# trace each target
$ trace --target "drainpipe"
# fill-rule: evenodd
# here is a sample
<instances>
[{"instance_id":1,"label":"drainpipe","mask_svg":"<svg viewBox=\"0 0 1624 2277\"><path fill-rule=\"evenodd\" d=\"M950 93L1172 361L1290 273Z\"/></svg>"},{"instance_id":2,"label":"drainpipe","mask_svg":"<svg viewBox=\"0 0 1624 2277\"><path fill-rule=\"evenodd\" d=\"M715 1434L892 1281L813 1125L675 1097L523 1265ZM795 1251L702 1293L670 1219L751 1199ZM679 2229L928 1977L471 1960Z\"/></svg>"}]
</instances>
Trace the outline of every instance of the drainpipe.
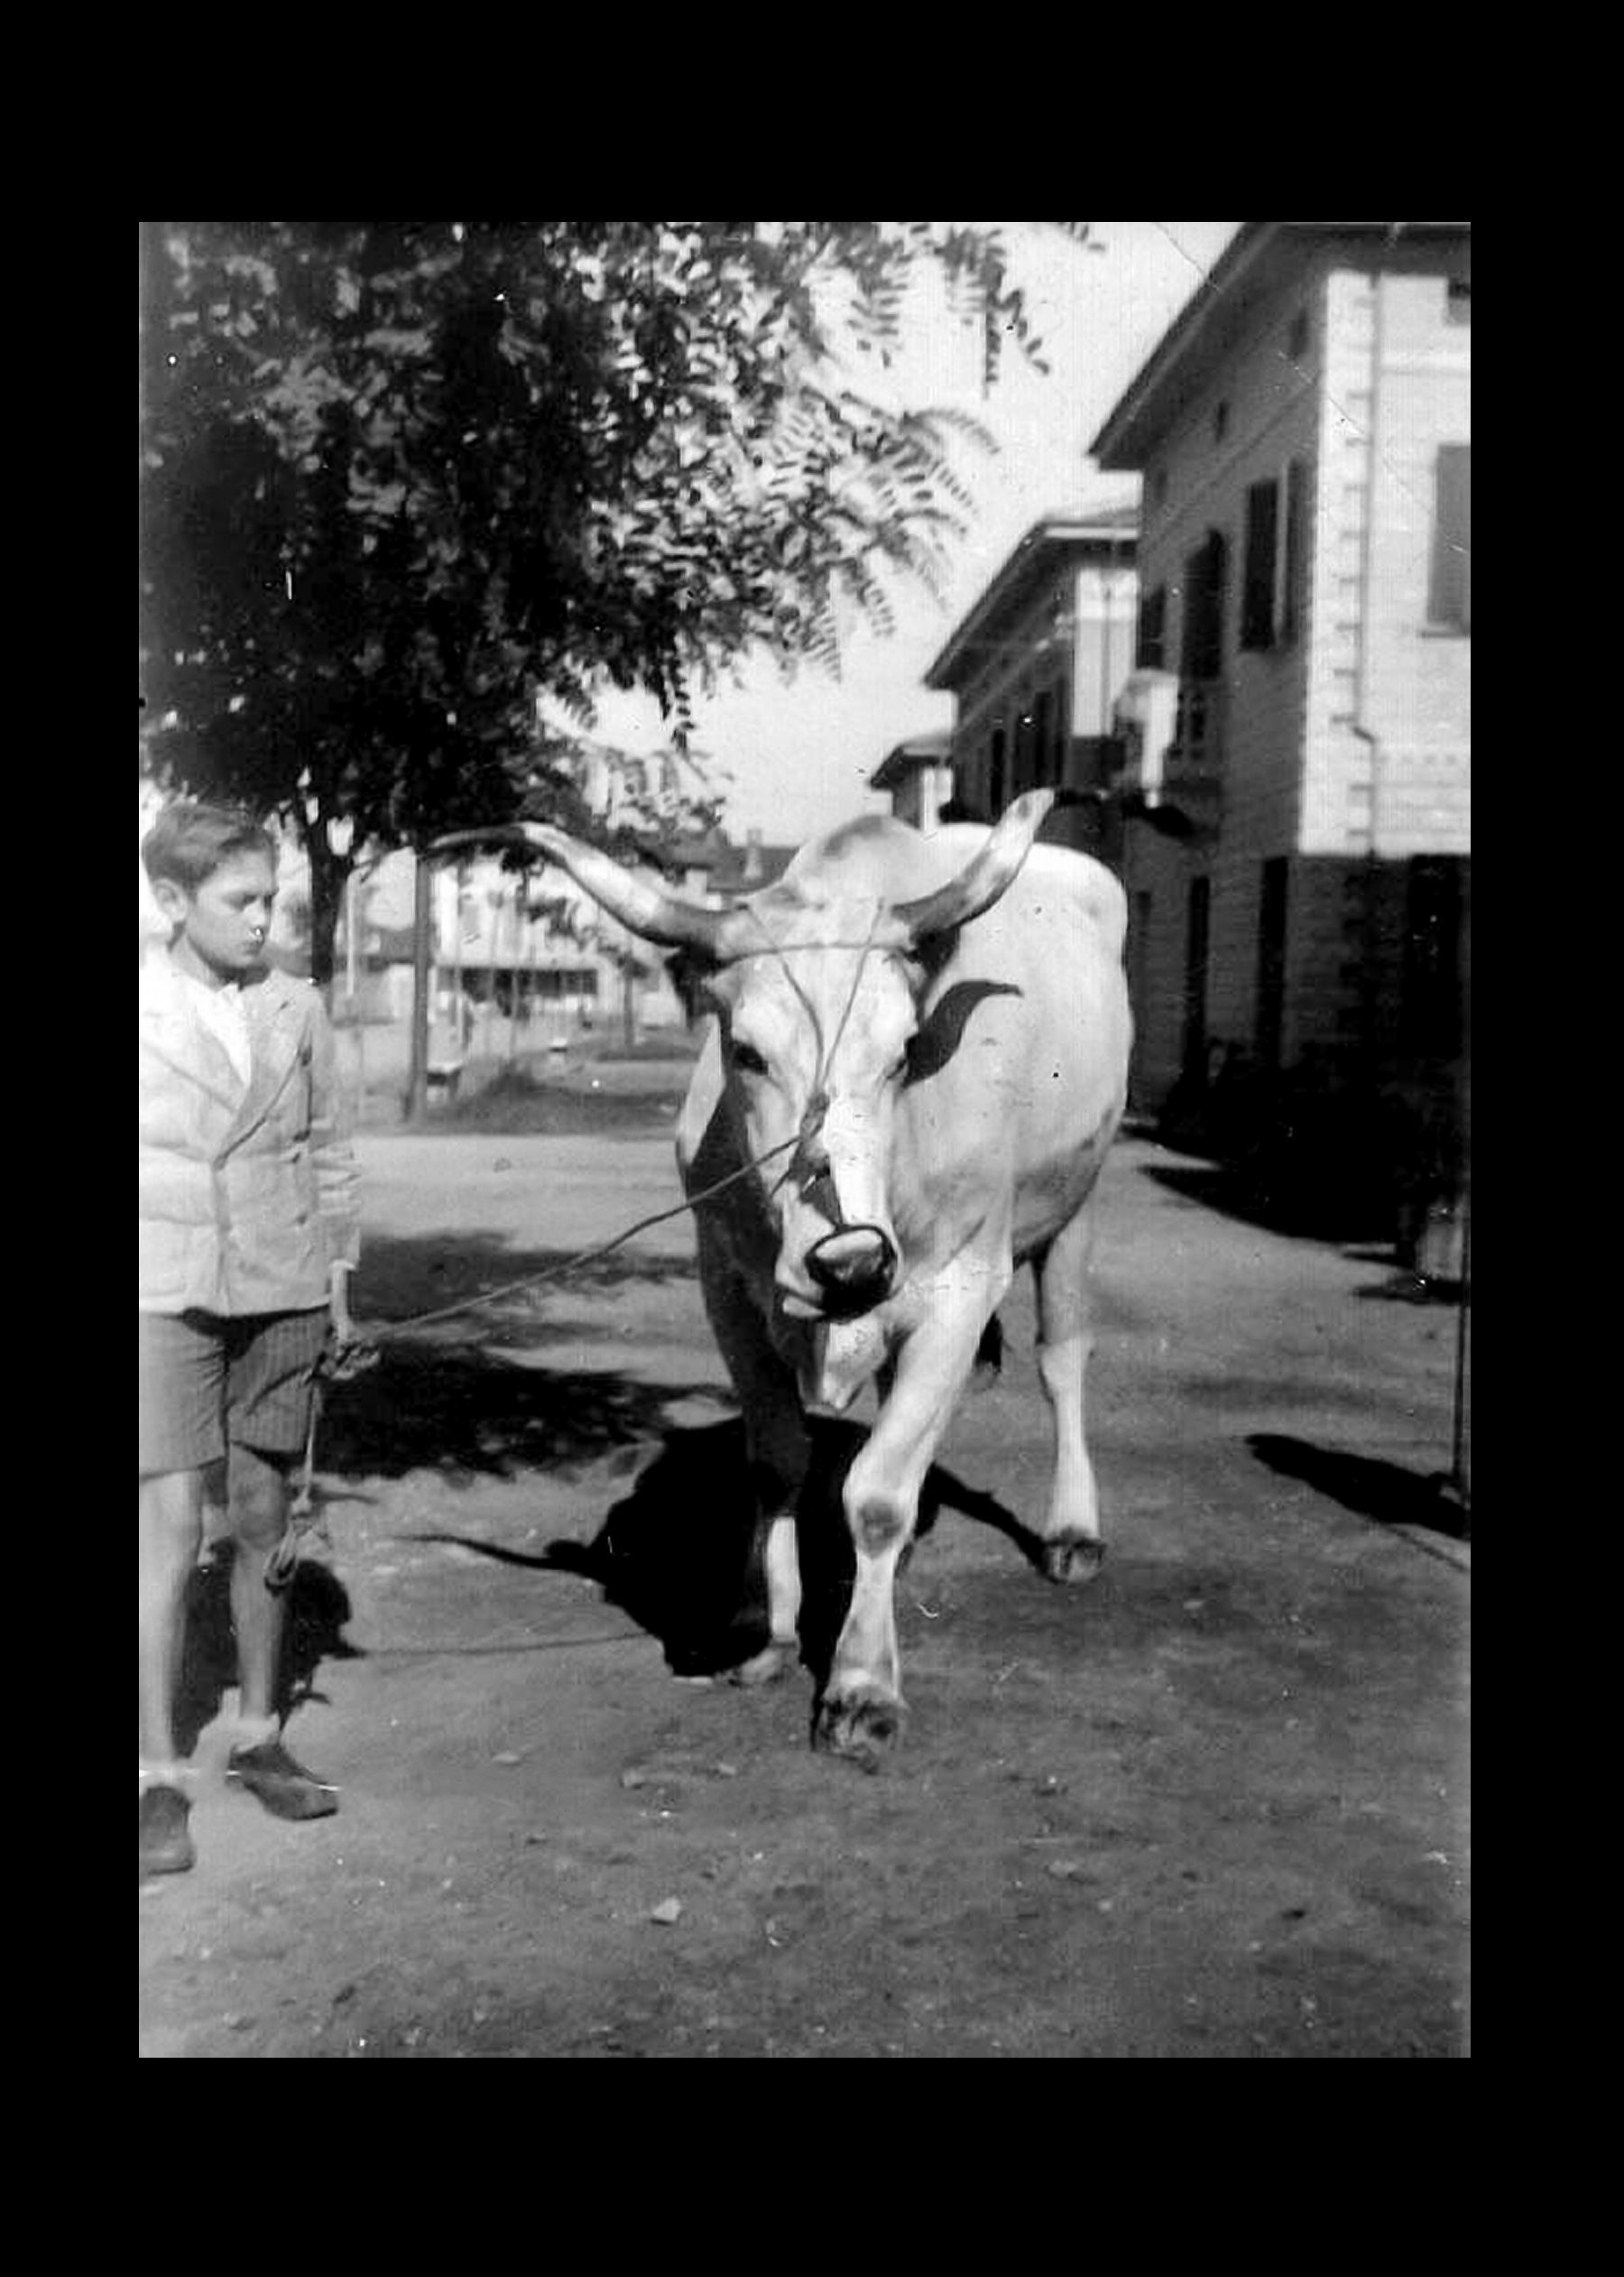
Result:
<instances>
[{"instance_id":1,"label":"drainpipe","mask_svg":"<svg viewBox=\"0 0 1624 2277\"><path fill-rule=\"evenodd\" d=\"M1377 1041L1376 997L1383 751L1381 736L1370 720L1371 661L1375 605L1374 557L1377 489L1379 469L1381 376L1385 346L1385 311L1381 273L1371 273L1373 317L1367 463L1365 522L1361 538L1361 633L1353 735L1369 747L1370 754L1370 845L1367 866L1365 970L1362 982L1364 1032L1368 1060L1374 1063Z\"/></svg>"}]
</instances>

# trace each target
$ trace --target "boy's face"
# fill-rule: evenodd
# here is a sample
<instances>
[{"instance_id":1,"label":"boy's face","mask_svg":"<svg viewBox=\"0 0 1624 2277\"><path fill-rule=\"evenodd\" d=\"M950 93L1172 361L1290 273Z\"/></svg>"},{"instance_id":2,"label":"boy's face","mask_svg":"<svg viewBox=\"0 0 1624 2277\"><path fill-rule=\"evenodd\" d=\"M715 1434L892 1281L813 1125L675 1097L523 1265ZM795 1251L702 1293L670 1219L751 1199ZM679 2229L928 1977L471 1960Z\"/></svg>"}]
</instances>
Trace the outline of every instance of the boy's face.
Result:
<instances>
[{"instance_id":1,"label":"boy's face","mask_svg":"<svg viewBox=\"0 0 1624 2277\"><path fill-rule=\"evenodd\" d=\"M263 855L245 853L230 856L191 893L172 881L157 881L152 891L163 915L179 929L173 947L189 950L216 975L236 979L261 962L276 893L275 865Z\"/></svg>"}]
</instances>

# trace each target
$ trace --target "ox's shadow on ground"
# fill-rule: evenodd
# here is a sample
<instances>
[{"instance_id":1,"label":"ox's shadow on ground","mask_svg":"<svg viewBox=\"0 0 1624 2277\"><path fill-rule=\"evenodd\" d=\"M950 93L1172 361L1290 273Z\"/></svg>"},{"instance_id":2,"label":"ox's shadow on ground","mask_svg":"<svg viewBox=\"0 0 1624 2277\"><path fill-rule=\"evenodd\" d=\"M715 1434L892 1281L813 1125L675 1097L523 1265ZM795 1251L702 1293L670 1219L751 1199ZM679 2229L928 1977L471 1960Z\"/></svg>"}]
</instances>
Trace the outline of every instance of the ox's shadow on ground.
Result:
<instances>
[{"instance_id":1,"label":"ox's shadow on ground","mask_svg":"<svg viewBox=\"0 0 1624 2277\"><path fill-rule=\"evenodd\" d=\"M660 1643L674 1673L697 1676L724 1672L761 1649L766 1629L744 1609L756 1516L742 1421L730 1420L669 1430L651 1445L627 1450L618 1465L629 1484L591 1542L559 1541L535 1555L449 1533L434 1535L503 1562L572 1571L598 1584L605 1597ZM812 1460L797 1515L803 1597L800 1627L803 1659L819 1682L826 1677L850 1597L854 1557L840 1497L846 1472L867 1434L865 1425L818 1417L811 1421ZM915 1539L927 1534L944 1508L952 1508L1006 1535L1035 1566L1042 1554L1027 1527L996 1500L936 1466L927 1478Z\"/></svg>"}]
</instances>

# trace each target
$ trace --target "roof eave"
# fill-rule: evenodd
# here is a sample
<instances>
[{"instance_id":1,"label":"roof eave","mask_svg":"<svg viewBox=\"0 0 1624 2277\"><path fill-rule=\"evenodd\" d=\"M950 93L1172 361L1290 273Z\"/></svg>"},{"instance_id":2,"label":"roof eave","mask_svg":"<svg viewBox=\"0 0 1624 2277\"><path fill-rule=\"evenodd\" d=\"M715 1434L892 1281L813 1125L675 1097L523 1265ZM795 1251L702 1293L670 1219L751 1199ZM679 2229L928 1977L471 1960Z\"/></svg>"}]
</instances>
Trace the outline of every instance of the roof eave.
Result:
<instances>
[{"instance_id":1,"label":"roof eave","mask_svg":"<svg viewBox=\"0 0 1624 2277\"><path fill-rule=\"evenodd\" d=\"M1113 523L1081 515L1075 519L1047 518L1028 531L923 675L925 687L953 693L956 682L952 676L961 656L985 627L992 616L1018 593L1022 583L1033 575L1046 551L1057 551L1070 544L1093 540L1135 547L1139 537L1138 523Z\"/></svg>"}]
</instances>

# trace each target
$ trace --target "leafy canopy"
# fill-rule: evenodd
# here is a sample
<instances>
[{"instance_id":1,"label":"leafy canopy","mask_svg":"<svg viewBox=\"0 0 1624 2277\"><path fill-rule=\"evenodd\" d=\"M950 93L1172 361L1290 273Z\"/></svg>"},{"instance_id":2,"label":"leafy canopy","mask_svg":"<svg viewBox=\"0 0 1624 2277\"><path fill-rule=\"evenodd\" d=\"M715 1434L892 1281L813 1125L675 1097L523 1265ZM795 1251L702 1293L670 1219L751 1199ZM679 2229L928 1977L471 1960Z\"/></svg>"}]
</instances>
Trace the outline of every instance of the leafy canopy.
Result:
<instances>
[{"instance_id":1,"label":"leafy canopy","mask_svg":"<svg viewBox=\"0 0 1624 2277\"><path fill-rule=\"evenodd\" d=\"M648 688L686 740L693 693L752 649L838 668L839 629L855 616L885 628L896 574L937 586L971 502L951 457L958 436L989 440L959 413L900 409L851 378L863 356L882 366L898 338L906 291L922 268L942 278L951 311L980 328L989 384L1007 342L1038 352L997 227L928 223L217 223L144 225L142 638L149 759L171 780L291 819L319 867L521 808L586 828L566 750L536 736L538 698L590 726L595 687ZM314 874L318 958L326 894Z\"/></svg>"}]
</instances>

